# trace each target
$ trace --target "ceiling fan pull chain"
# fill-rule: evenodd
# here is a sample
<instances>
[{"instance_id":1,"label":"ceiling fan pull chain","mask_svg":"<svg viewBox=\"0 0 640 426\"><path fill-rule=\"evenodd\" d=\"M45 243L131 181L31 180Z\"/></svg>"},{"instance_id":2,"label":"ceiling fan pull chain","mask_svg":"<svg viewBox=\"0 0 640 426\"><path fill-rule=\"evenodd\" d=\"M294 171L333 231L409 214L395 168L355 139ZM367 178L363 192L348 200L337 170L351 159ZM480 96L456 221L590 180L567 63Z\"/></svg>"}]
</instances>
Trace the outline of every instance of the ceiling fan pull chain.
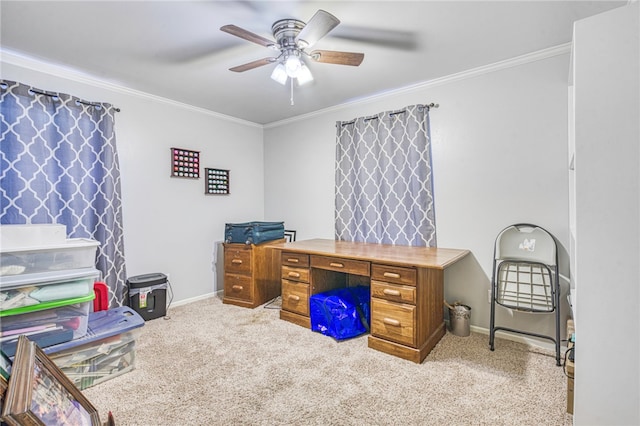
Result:
<instances>
[{"instance_id":1,"label":"ceiling fan pull chain","mask_svg":"<svg viewBox=\"0 0 640 426\"><path fill-rule=\"evenodd\" d=\"M290 78L290 83L291 87L290 89L291 93L290 98L290 105L292 106L294 105L293 88L294 84L293 82L294 78Z\"/></svg>"}]
</instances>

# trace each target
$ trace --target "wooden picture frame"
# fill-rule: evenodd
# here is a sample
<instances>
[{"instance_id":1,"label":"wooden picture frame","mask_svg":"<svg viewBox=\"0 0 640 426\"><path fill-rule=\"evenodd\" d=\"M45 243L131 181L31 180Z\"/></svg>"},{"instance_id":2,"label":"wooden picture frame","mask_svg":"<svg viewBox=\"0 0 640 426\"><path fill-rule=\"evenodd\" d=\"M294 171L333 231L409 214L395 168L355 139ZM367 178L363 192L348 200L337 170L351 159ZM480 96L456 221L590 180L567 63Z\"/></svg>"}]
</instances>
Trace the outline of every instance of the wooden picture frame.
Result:
<instances>
[{"instance_id":1,"label":"wooden picture frame","mask_svg":"<svg viewBox=\"0 0 640 426\"><path fill-rule=\"evenodd\" d=\"M223 169L205 168L205 195L226 195L230 194L229 182L230 180L230 171Z\"/></svg>"},{"instance_id":2,"label":"wooden picture frame","mask_svg":"<svg viewBox=\"0 0 640 426\"><path fill-rule=\"evenodd\" d=\"M11 372L11 367L12 363L9 357L5 353L0 350L0 412L5 401L4 400L5 394L8 387L8 383Z\"/></svg>"},{"instance_id":3,"label":"wooden picture frame","mask_svg":"<svg viewBox=\"0 0 640 426\"><path fill-rule=\"evenodd\" d=\"M42 426L54 424L60 424L96 426L101 425L97 410L73 383L39 347L22 334L18 340L15 357L11 369L11 374L8 387L5 394L4 408L2 413L4 421L11 426Z\"/></svg>"},{"instance_id":4,"label":"wooden picture frame","mask_svg":"<svg viewBox=\"0 0 640 426\"><path fill-rule=\"evenodd\" d=\"M172 147L171 149L171 172L170 176L173 177L193 179L199 179L200 175L200 152L198 151Z\"/></svg>"}]
</instances>

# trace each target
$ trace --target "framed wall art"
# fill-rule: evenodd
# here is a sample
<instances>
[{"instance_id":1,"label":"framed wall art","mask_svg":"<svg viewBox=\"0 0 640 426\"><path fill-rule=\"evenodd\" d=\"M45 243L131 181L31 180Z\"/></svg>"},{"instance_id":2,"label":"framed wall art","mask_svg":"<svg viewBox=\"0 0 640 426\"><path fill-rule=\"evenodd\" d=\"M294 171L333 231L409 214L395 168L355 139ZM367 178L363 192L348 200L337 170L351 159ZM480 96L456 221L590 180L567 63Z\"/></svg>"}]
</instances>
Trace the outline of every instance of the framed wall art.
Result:
<instances>
[{"instance_id":1,"label":"framed wall art","mask_svg":"<svg viewBox=\"0 0 640 426\"><path fill-rule=\"evenodd\" d=\"M5 394L5 400L3 414L3 420L10 426L30 425L63 425L96 426L101 425L97 410L82 393L43 351L33 342L29 341L26 336L21 335L18 340L15 357L11 369L11 379Z\"/></svg>"},{"instance_id":2,"label":"framed wall art","mask_svg":"<svg viewBox=\"0 0 640 426\"><path fill-rule=\"evenodd\" d=\"M170 148L171 152L171 177L198 179L200 176L200 152L181 148Z\"/></svg>"},{"instance_id":3,"label":"framed wall art","mask_svg":"<svg viewBox=\"0 0 640 426\"><path fill-rule=\"evenodd\" d=\"M229 194L229 170L218 169L210 168L205 168L205 194L210 195L220 195Z\"/></svg>"}]
</instances>

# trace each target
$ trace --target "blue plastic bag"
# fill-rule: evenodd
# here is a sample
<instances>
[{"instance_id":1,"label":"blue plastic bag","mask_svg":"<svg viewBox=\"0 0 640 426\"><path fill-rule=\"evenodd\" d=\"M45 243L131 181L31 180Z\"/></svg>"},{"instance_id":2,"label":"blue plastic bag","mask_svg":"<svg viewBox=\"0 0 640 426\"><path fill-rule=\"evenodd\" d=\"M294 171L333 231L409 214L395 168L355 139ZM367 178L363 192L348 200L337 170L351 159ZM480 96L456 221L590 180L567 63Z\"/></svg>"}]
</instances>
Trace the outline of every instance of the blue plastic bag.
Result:
<instances>
[{"instance_id":1,"label":"blue plastic bag","mask_svg":"<svg viewBox=\"0 0 640 426\"><path fill-rule=\"evenodd\" d=\"M370 317L370 288L365 286L341 288L310 296L310 317L312 330L339 340L356 337L369 331Z\"/></svg>"}]
</instances>

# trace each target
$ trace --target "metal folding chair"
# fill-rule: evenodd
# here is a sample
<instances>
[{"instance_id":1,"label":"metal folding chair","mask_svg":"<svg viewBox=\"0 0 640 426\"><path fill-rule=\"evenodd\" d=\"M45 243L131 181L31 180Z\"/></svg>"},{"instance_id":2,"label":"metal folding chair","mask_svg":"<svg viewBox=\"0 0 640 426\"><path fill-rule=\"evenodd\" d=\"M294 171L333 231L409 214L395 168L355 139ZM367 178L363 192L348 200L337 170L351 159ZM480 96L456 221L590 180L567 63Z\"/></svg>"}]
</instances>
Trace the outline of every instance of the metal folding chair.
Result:
<instances>
[{"instance_id":1,"label":"metal folding chair","mask_svg":"<svg viewBox=\"0 0 640 426\"><path fill-rule=\"evenodd\" d=\"M555 343L556 363L560 367L560 292L557 249L556 241L550 233L536 225L522 223L512 225L501 231L497 237L494 248L494 257L491 290L490 349L494 351L495 332L506 331L550 340ZM555 337L504 327L496 327L495 322L496 305L517 311L533 313L555 313Z\"/></svg>"}]
</instances>

